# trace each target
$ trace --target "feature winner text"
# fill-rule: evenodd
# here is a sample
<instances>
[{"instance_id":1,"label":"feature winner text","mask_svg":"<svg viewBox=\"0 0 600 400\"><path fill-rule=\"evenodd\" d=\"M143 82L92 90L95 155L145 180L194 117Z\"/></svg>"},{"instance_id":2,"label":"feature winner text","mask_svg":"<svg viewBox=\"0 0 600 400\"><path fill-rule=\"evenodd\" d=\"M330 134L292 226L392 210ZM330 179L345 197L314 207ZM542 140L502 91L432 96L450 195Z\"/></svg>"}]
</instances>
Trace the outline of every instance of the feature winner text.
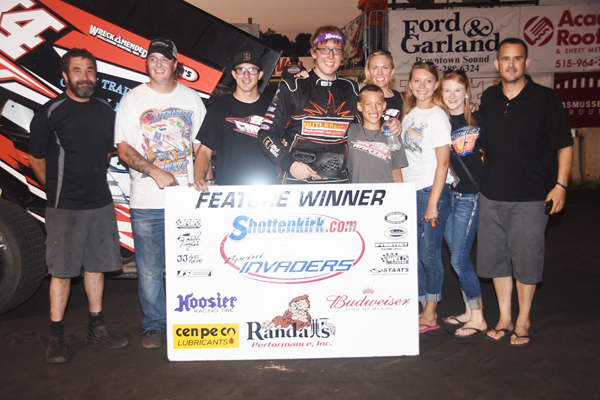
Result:
<instances>
[{"instance_id":1,"label":"feature winner text","mask_svg":"<svg viewBox=\"0 0 600 400\"><path fill-rule=\"evenodd\" d=\"M381 206L386 195L386 190L359 189L353 190L336 189L338 190L312 190L300 191L295 199L290 197L290 191L272 192L225 192L213 191L200 194L195 208L240 208L244 207L253 208L283 208L289 206L305 207L370 206Z\"/></svg>"}]
</instances>

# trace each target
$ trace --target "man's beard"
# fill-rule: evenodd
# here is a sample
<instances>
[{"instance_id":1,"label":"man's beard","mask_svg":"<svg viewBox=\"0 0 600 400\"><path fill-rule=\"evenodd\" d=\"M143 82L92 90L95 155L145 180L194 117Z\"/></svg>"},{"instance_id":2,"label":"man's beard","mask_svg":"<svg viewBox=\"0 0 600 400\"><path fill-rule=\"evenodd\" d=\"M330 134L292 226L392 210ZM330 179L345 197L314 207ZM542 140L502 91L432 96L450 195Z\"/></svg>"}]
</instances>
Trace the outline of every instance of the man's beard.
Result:
<instances>
[{"instance_id":1,"label":"man's beard","mask_svg":"<svg viewBox=\"0 0 600 400\"><path fill-rule=\"evenodd\" d=\"M67 83L69 88L77 97L82 98L90 98L94 92L95 88L95 82L88 80L81 80L74 84L71 80L67 79Z\"/></svg>"}]
</instances>

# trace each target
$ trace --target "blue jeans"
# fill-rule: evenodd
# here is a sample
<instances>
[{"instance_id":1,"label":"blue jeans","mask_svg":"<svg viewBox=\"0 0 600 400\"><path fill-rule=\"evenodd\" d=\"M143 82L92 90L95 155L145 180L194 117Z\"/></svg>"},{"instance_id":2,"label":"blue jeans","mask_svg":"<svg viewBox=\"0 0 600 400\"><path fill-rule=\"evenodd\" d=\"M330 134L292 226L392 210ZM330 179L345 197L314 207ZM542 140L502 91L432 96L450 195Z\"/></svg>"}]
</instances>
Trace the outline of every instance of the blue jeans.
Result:
<instances>
[{"instance_id":1,"label":"blue jeans","mask_svg":"<svg viewBox=\"0 0 600 400\"><path fill-rule=\"evenodd\" d=\"M166 303L164 281L165 244L164 223L164 209L131 209L131 219L135 250L135 254L138 278L139 297L144 315L142 325L143 331L156 330L162 333L166 332Z\"/></svg>"},{"instance_id":2,"label":"blue jeans","mask_svg":"<svg viewBox=\"0 0 600 400\"><path fill-rule=\"evenodd\" d=\"M480 284L471 261L470 255L474 239L478 228L479 212L479 193L467 194L451 191L451 207L445 229L444 237L450 249L451 255L451 263L458 276L460 286L463 296L464 301L468 302L470 309L481 309L482 307Z\"/></svg>"},{"instance_id":3,"label":"blue jeans","mask_svg":"<svg viewBox=\"0 0 600 400\"><path fill-rule=\"evenodd\" d=\"M424 216L426 211L432 188L431 186L417 191L417 205L418 231L418 285L419 301L438 302L441 300L441 293L443 281L443 269L441 251L446 221L450 210L450 199L449 194L450 190L448 185L445 185L437 204L439 217L434 228L431 222L424 222Z\"/></svg>"}]
</instances>

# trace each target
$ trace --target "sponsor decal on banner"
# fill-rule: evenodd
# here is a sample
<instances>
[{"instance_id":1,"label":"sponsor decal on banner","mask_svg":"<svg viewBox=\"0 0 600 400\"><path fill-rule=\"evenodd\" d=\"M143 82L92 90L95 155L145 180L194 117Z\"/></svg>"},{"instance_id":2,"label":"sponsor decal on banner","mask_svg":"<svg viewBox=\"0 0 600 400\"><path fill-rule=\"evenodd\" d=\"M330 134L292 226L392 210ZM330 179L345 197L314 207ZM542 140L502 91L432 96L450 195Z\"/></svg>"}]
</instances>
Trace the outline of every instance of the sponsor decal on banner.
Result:
<instances>
[{"instance_id":1,"label":"sponsor decal on banner","mask_svg":"<svg viewBox=\"0 0 600 400\"><path fill-rule=\"evenodd\" d=\"M176 222L176 227L179 229L196 229L201 227L201 219L195 219L189 218L191 219L178 219Z\"/></svg>"},{"instance_id":2,"label":"sponsor decal on banner","mask_svg":"<svg viewBox=\"0 0 600 400\"><path fill-rule=\"evenodd\" d=\"M182 248L186 250L188 250L193 247L198 247L200 244L200 240L201 232L197 232L193 233L186 233L179 235L177 239L180 243L180 248Z\"/></svg>"},{"instance_id":3,"label":"sponsor decal on banner","mask_svg":"<svg viewBox=\"0 0 600 400\"><path fill-rule=\"evenodd\" d=\"M177 277L180 278L197 278L210 277L212 273L212 271L208 269L180 269L178 270L177 271Z\"/></svg>"},{"instance_id":4,"label":"sponsor decal on banner","mask_svg":"<svg viewBox=\"0 0 600 400\"><path fill-rule=\"evenodd\" d=\"M275 219L255 220L245 215L237 216L233 222L233 231L222 240L221 253L224 261L238 273L247 278L273 283L304 283L332 278L350 270L362 257L364 250L364 241L357 229L357 221L342 221L324 215L296 214L283 219ZM353 251L343 253L344 258L328 256L328 249L321 248L320 244L327 240L342 241L353 244ZM293 259L286 255L296 246L299 239L306 246L314 249L303 258ZM251 256L256 252L264 254L275 240L279 243L279 248L274 252L276 256L255 258ZM239 247L248 247L249 241L252 251L250 255L240 256ZM284 237L289 235L289 241Z\"/></svg>"},{"instance_id":5,"label":"sponsor decal on banner","mask_svg":"<svg viewBox=\"0 0 600 400\"><path fill-rule=\"evenodd\" d=\"M211 312L231 312L236 307L237 297L233 296L222 296L221 293L217 292L216 296L202 296L191 293L184 295L177 295L177 307L173 310L176 312L194 312L198 313Z\"/></svg>"},{"instance_id":6,"label":"sponsor decal on banner","mask_svg":"<svg viewBox=\"0 0 600 400\"><path fill-rule=\"evenodd\" d=\"M201 264L203 261L202 254L178 254L176 258L176 263L179 264Z\"/></svg>"},{"instance_id":7,"label":"sponsor decal on banner","mask_svg":"<svg viewBox=\"0 0 600 400\"><path fill-rule=\"evenodd\" d=\"M173 347L177 349L192 349L225 348L239 348L239 324L197 324L193 325L189 324L177 324L173 326Z\"/></svg>"},{"instance_id":8,"label":"sponsor decal on banner","mask_svg":"<svg viewBox=\"0 0 600 400\"><path fill-rule=\"evenodd\" d=\"M400 249L408 247L408 242L375 242L375 247L382 250L400 250Z\"/></svg>"},{"instance_id":9,"label":"sponsor decal on banner","mask_svg":"<svg viewBox=\"0 0 600 400\"><path fill-rule=\"evenodd\" d=\"M395 240L399 240L403 239L408 235L408 231L404 228L400 227L391 227L386 229L384 233L387 238Z\"/></svg>"},{"instance_id":10,"label":"sponsor decal on banner","mask_svg":"<svg viewBox=\"0 0 600 400\"><path fill-rule=\"evenodd\" d=\"M591 4L533 7L524 7L520 9L522 37L529 46L529 56L532 61L528 70L529 73L553 72L572 72L600 70L600 3Z\"/></svg>"},{"instance_id":11,"label":"sponsor decal on banner","mask_svg":"<svg viewBox=\"0 0 600 400\"><path fill-rule=\"evenodd\" d=\"M166 188L165 216L167 319L168 360L221 360L362 357L418 354L418 311L415 185L410 183L391 184L216 186L206 193L183 187ZM210 336L210 328L219 324L239 326L239 347L231 350L218 329ZM374 331L380 337L396 337L393 342L373 340ZM200 228L191 221L202 219ZM207 351L207 346L226 346ZM188 328L175 333L175 327Z\"/></svg>"},{"instance_id":12,"label":"sponsor decal on banner","mask_svg":"<svg viewBox=\"0 0 600 400\"><path fill-rule=\"evenodd\" d=\"M326 299L330 304L330 309L350 311L377 311L390 310L410 304L410 299L406 298L398 298L391 295L381 297L374 294L375 290L369 287L362 290L362 295L355 297L351 295L341 294L329 295Z\"/></svg>"},{"instance_id":13,"label":"sponsor decal on banner","mask_svg":"<svg viewBox=\"0 0 600 400\"><path fill-rule=\"evenodd\" d=\"M561 99L569 120L570 128L596 127L600 126L600 71L588 72L557 74L554 77L554 89Z\"/></svg>"},{"instance_id":14,"label":"sponsor decal on banner","mask_svg":"<svg viewBox=\"0 0 600 400\"><path fill-rule=\"evenodd\" d=\"M381 259L384 263L389 265L394 264L407 264L409 263L409 259L408 255L403 255L395 253L391 254L387 254L382 256Z\"/></svg>"},{"instance_id":15,"label":"sponsor decal on banner","mask_svg":"<svg viewBox=\"0 0 600 400\"><path fill-rule=\"evenodd\" d=\"M248 322L248 341L259 341L251 344L253 348L270 347L280 347L325 346L332 345L328 342L308 342L274 343L270 342L288 338L299 339L325 339L336 335L336 329L334 324L327 318L313 318L310 313L310 301L307 295L301 295L290 300L288 308L284 313L262 323L256 322Z\"/></svg>"},{"instance_id":16,"label":"sponsor decal on banner","mask_svg":"<svg viewBox=\"0 0 600 400\"><path fill-rule=\"evenodd\" d=\"M385 221L391 224L401 224L407 221L408 217L405 213L399 212L392 212L385 215Z\"/></svg>"},{"instance_id":17,"label":"sponsor decal on banner","mask_svg":"<svg viewBox=\"0 0 600 400\"><path fill-rule=\"evenodd\" d=\"M409 273L409 267L390 267L386 268L373 268L369 271L374 275L396 275L405 274Z\"/></svg>"}]
</instances>

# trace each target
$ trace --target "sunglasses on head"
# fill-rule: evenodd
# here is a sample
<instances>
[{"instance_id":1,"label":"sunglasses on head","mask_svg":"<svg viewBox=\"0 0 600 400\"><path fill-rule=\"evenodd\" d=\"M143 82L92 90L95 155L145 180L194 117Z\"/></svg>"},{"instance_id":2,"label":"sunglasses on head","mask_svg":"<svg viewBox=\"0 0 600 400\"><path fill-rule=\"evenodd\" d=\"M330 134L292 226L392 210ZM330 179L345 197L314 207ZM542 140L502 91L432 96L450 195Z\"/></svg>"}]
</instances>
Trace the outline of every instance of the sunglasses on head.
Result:
<instances>
[{"instance_id":1,"label":"sunglasses on head","mask_svg":"<svg viewBox=\"0 0 600 400\"><path fill-rule=\"evenodd\" d=\"M443 75L444 77L452 73L456 73L458 75L462 77L467 78L465 71L461 69L455 68L453 69L444 71Z\"/></svg>"},{"instance_id":2,"label":"sunglasses on head","mask_svg":"<svg viewBox=\"0 0 600 400\"><path fill-rule=\"evenodd\" d=\"M430 67L434 67L437 71L437 66L431 61L415 61L417 62L413 63L412 67L416 67L422 65L426 65Z\"/></svg>"}]
</instances>

